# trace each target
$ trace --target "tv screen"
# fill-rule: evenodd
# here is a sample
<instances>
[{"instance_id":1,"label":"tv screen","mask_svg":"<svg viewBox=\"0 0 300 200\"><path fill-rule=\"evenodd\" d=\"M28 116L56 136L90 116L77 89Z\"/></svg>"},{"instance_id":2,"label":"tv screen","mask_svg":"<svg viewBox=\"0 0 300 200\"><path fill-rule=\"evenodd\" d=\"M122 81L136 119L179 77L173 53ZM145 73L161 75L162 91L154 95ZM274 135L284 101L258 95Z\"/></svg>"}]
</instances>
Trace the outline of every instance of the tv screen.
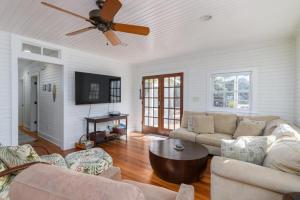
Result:
<instances>
[{"instance_id":1,"label":"tv screen","mask_svg":"<svg viewBox=\"0 0 300 200\"><path fill-rule=\"evenodd\" d=\"M89 104L110 103L116 103L121 102L121 77L110 76L104 75L94 74L79 72L75 72L75 105L85 104Z\"/></svg>"}]
</instances>

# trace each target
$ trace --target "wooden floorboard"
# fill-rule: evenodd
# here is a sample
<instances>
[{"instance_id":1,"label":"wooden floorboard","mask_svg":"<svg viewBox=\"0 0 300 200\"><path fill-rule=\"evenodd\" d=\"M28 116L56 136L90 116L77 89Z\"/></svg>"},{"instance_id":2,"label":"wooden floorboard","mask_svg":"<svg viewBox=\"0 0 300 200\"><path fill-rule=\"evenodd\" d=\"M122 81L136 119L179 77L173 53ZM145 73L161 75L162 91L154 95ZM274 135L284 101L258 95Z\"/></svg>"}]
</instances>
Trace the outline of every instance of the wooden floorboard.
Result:
<instances>
[{"instance_id":1,"label":"wooden floorboard","mask_svg":"<svg viewBox=\"0 0 300 200\"><path fill-rule=\"evenodd\" d=\"M179 185L170 183L163 180L156 176L153 171L150 164L149 159L148 146L152 138L147 137L147 135L140 133L131 133L129 137L127 142L123 140L117 140L106 143L99 145L102 148L112 156L114 164L114 166L120 167L122 172L122 178L155 185L163 187L171 190L178 191ZM199 182L194 183L193 185L195 189L195 200L210 200L210 160L209 158L208 166ZM58 147L43 139L37 136L38 140L32 144L39 145L47 148L50 153L59 153L65 155L71 152L78 151L78 149L73 149L66 151L61 151ZM37 149L38 153L45 154L41 149Z\"/></svg>"}]
</instances>

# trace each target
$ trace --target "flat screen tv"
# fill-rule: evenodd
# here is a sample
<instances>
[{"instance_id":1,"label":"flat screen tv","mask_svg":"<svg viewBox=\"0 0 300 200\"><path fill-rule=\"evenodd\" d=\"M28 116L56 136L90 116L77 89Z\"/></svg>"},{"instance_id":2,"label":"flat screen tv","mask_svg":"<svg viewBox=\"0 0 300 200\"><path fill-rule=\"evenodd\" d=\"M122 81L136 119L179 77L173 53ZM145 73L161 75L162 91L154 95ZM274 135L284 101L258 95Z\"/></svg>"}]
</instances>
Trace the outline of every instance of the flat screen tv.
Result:
<instances>
[{"instance_id":1,"label":"flat screen tv","mask_svg":"<svg viewBox=\"0 0 300 200\"><path fill-rule=\"evenodd\" d=\"M121 102L121 77L110 76L97 74L93 74L80 72L75 72L75 105L85 104L89 104L110 103L117 103Z\"/></svg>"}]
</instances>

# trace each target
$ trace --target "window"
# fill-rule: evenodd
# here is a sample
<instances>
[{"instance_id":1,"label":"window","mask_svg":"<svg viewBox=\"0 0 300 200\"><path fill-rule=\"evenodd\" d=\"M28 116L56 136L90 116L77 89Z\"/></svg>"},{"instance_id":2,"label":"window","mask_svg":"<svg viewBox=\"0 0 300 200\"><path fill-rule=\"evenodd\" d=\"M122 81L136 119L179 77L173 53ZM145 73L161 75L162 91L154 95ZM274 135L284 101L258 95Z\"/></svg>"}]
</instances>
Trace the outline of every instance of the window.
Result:
<instances>
[{"instance_id":1,"label":"window","mask_svg":"<svg viewBox=\"0 0 300 200\"><path fill-rule=\"evenodd\" d=\"M250 110L251 92L251 72L240 72L238 73L233 73L215 74L211 76L212 88L212 104L213 108L222 109L231 109L246 110Z\"/></svg>"},{"instance_id":2,"label":"window","mask_svg":"<svg viewBox=\"0 0 300 200\"><path fill-rule=\"evenodd\" d=\"M45 47L38 45L26 43L22 43L22 51L26 53L36 54L50 57L57 58L61 59L61 50Z\"/></svg>"}]
</instances>

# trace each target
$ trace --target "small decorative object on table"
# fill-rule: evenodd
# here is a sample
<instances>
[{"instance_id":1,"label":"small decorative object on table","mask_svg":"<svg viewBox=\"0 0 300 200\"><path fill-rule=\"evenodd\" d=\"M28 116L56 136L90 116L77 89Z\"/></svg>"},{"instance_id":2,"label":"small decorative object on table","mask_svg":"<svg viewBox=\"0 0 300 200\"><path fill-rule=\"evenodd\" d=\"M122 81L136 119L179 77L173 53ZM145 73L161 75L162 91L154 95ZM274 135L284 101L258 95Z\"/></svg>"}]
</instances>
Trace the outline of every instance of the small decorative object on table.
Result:
<instances>
[{"instance_id":1,"label":"small decorative object on table","mask_svg":"<svg viewBox=\"0 0 300 200\"><path fill-rule=\"evenodd\" d=\"M177 145L175 142L174 149L178 151L183 151L184 150L184 146L181 144L177 143Z\"/></svg>"},{"instance_id":2,"label":"small decorative object on table","mask_svg":"<svg viewBox=\"0 0 300 200\"><path fill-rule=\"evenodd\" d=\"M75 144L75 147L81 149L85 150L88 149L93 148L94 146L94 141L91 141L86 139L86 135L82 135L79 140L79 142Z\"/></svg>"}]
</instances>

